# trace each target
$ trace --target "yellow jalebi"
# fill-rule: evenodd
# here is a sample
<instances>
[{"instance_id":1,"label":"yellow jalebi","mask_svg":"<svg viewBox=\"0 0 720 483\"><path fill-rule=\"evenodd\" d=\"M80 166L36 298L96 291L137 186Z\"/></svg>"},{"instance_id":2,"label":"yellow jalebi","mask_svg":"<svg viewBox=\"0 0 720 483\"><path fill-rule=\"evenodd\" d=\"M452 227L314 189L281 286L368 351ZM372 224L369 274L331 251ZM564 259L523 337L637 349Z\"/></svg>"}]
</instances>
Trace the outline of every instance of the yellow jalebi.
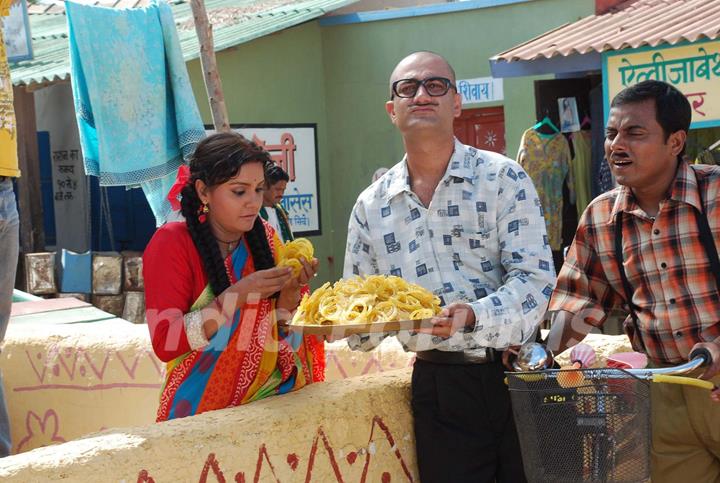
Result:
<instances>
[{"instance_id":1,"label":"yellow jalebi","mask_svg":"<svg viewBox=\"0 0 720 483\"><path fill-rule=\"evenodd\" d=\"M339 281L332 285L326 283L311 294L304 296L291 323L301 325L322 325L355 324L404 320L414 320L428 318L438 314L440 310L440 299L419 285L408 282L397 276L373 275L362 278L358 277Z\"/></svg>"},{"instance_id":2,"label":"yellow jalebi","mask_svg":"<svg viewBox=\"0 0 720 483\"><path fill-rule=\"evenodd\" d=\"M279 260L278 267L290 267L292 270L293 277L298 277L303 267L300 258L304 258L308 262L312 261L314 254L314 250L313 246L309 240L305 238L298 238L278 247L278 256Z\"/></svg>"}]
</instances>

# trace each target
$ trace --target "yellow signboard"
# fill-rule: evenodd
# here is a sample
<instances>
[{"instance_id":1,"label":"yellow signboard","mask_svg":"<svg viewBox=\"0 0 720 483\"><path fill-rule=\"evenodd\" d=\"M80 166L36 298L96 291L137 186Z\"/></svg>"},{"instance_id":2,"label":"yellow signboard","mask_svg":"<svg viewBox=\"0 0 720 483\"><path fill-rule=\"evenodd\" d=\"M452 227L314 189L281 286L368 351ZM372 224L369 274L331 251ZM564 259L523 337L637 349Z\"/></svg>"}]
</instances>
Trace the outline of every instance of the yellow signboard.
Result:
<instances>
[{"instance_id":1,"label":"yellow signboard","mask_svg":"<svg viewBox=\"0 0 720 483\"><path fill-rule=\"evenodd\" d=\"M614 96L626 87L647 80L660 80L672 84L685 94L692 107L692 128L710 127L720 125L720 40L715 41L699 42L667 47L630 49L603 53L603 68L605 112L607 117L610 102Z\"/></svg>"}]
</instances>

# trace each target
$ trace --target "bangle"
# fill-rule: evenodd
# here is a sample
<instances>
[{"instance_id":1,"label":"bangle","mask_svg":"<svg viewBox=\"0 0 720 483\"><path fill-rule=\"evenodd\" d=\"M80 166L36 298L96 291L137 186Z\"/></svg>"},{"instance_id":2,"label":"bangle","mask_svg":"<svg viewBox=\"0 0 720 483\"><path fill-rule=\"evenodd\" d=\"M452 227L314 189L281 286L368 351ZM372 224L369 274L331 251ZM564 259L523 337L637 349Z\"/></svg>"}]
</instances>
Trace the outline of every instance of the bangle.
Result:
<instances>
[{"instance_id":1,"label":"bangle","mask_svg":"<svg viewBox=\"0 0 720 483\"><path fill-rule=\"evenodd\" d=\"M183 317L186 335L191 349L196 350L208 345L209 341L205 335L203 324L202 314L200 310L186 313Z\"/></svg>"}]
</instances>

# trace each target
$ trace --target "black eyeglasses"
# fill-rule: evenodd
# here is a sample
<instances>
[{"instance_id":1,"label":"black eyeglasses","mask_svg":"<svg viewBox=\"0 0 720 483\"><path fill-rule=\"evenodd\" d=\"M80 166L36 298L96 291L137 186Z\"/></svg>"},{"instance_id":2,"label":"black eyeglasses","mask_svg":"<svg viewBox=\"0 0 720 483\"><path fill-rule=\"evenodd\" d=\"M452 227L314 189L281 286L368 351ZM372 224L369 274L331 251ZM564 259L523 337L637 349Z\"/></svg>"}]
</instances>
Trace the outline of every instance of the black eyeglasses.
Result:
<instances>
[{"instance_id":1,"label":"black eyeglasses","mask_svg":"<svg viewBox=\"0 0 720 483\"><path fill-rule=\"evenodd\" d=\"M442 77L431 77L423 80L413 79L402 79L395 81L392 85L392 89L393 95L391 99L395 96L402 98L413 98L422 85L429 96L436 97L444 96L451 87L457 92L456 86L449 79Z\"/></svg>"}]
</instances>

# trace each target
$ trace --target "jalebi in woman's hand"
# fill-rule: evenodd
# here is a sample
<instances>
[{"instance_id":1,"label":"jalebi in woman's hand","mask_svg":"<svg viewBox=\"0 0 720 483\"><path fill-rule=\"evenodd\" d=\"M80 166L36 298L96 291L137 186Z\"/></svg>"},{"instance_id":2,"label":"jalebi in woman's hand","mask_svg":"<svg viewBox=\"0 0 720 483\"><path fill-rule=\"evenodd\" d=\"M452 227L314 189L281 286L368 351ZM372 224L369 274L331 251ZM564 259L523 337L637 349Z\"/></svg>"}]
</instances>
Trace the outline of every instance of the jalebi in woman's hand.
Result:
<instances>
[{"instance_id":1,"label":"jalebi in woman's hand","mask_svg":"<svg viewBox=\"0 0 720 483\"><path fill-rule=\"evenodd\" d=\"M301 257L302 269L297 278L291 279L281 291L276 306L291 312L295 310L299 304L301 299L300 292L302 286L307 284L316 274L319 261L314 257L310 262Z\"/></svg>"}]
</instances>

